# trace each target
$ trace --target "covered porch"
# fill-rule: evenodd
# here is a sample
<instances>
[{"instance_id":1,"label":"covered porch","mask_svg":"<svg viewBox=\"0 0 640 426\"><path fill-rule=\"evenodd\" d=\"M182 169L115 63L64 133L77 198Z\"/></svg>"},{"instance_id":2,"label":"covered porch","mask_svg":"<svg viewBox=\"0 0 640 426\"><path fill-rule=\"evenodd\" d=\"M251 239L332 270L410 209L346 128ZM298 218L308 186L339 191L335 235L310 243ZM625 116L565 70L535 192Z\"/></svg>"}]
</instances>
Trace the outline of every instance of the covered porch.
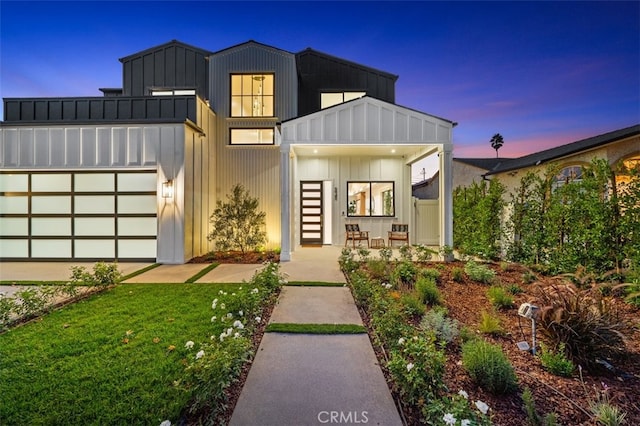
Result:
<instances>
[{"instance_id":1,"label":"covered porch","mask_svg":"<svg viewBox=\"0 0 640 426\"><path fill-rule=\"evenodd\" d=\"M345 241L345 224L356 223L373 238L385 238L393 223L409 224L411 244L452 245L451 182L452 122L372 98L365 97L282 123L279 134L281 180L281 261L291 260L291 253L306 245L324 245L343 246ZM411 191L411 165L435 153L439 156L440 192L443 196L437 201L436 214L419 215ZM428 241L424 238L424 229L431 229L431 237Z\"/></svg>"}]
</instances>

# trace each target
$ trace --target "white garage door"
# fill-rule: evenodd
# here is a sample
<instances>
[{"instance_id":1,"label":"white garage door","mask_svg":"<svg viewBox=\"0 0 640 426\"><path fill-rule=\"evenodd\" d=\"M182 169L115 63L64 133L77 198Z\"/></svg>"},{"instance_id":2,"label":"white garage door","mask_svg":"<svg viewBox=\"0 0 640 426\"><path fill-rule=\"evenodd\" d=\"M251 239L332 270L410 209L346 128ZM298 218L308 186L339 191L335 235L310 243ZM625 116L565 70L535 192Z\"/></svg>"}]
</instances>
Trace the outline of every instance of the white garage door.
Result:
<instances>
[{"instance_id":1,"label":"white garage door","mask_svg":"<svg viewBox=\"0 0 640 426\"><path fill-rule=\"evenodd\" d=\"M0 172L0 260L64 260L68 259L92 261L155 261L157 249L157 176L155 170L147 171L90 172L86 171L67 172L20 172Z\"/></svg>"}]
</instances>

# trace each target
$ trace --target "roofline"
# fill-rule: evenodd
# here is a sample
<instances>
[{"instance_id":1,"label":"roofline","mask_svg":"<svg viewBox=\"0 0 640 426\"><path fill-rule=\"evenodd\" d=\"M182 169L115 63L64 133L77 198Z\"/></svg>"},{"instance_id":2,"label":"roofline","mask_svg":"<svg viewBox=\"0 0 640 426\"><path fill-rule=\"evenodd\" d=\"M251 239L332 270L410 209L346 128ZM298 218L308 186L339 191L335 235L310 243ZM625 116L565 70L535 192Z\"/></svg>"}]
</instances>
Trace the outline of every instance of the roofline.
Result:
<instances>
[{"instance_id":1,"label":"roofline","mask_svg":"<svg viewBox=\"0 0 640 426\"><path fill-rule=\"evenodd\" d=\"M640 135L640 123L632 126L616 130L555 147L510 160L505 163L505 167L501 168L499 164L496 169L490 171L482 176L486 176L525 168L542 164L578 153L595 149L607 144L621 141L628 138ZM509 166L509 164L515 163L517 160L521 160L514 166ZM575 147L565 151L565 149L575 144ZM593 141L593 144L588 144L589 141ZM587 143L587 147L581 145ZM598 141L601 137L603 139Z\"/></svg>"},{"instance_id":2,"label":"roofline","mask_svg":"<svg viewBox=\"0 0 640 426\"><path fill-rule=\"evenodd\" d=\"M369 66L349 60L345 59L314 49L310 47L308 47L301 51L296 53L296 56L301 55L305 53L315 53L330 59L342 62L375 72L393 78L394 82L398 80L399 75L394 74Z\"/></svg>"},{"instance_id":3,"label":"roofline","mask_svg":"<svg viewBox=\"0 0 640 426\"><path fill-rule=\"evenodd\" d=\"M303 115L294 117L278 122L278 124L282 124L291 121L306 117L311 115L320 113L352 103L356 102L362 99L368 98L376 101L395 106L417 113L441 120L451 124L452 128L458 125L458 123L438 116L414 109L373 97L373 96L366 95L359 98L354 99L341 103L316 111L311 112Z\"/></svg>"},{"instance_id":4,"label":"roofline","mask_svg":"<svg viewBox=\"0 0 640 426\"><path fill-rule=\"evenodd\" d=\"M275 50L294 55L294 53L280 48L269 45L251 39L249 40L217 51L209 53L212 55L216 55L224 52L230 50L235 49L239 47L244 45L253 44Z\"/></svg>"},{"instance_id":5,"label":"roofline","mask_svg":"<svg viewBox=\"0 0 640 426\"><path fill-rule=\"evenodd\" d=\"M171 40L171 41L154 46L132 54L126 56L118 59L120 62L124 62L132 58L146 54L154 51L160 48L169 46L173 44L181 45L181 46L198 51L202 53L206 56L211 56L212 52L180 41L175 39Z\"/></svg>"}]
</instances>

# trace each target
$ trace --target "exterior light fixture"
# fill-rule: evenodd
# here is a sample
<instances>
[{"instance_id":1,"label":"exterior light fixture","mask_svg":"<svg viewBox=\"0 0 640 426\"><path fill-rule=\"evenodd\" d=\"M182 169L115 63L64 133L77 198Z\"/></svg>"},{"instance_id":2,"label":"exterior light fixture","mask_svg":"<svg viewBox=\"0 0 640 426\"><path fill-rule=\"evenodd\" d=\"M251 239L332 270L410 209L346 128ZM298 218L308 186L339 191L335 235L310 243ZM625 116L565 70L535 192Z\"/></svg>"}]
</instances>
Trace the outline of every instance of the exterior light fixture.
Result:
<instances>
[{"instance_id":1,"label":"exterior light fixture","mask_svg":"<svg viewBox=\"0 0 640 426\"><path fill-rule=\"evenodd\" d=\"M536 313L539 309L538 307L529 303L523 303L518 310L518 315L524 318L530 319L532 322L532 344L530 348L527 341L519 342L518 341L517 345L520 350L530 350L533 355L537 354L536 353Z\"/></svg>"},{"instance_id":2,"label":"exterior light fixture","mask_svg":"<svg viewBox=\"0 0 640 426\"><path fill-rule=\"evenodd\" d=\"M162 183L162 197L165 198L173 198L174 191L173 186L173 180L168 180Z\"/></svg>"}]
</instances>

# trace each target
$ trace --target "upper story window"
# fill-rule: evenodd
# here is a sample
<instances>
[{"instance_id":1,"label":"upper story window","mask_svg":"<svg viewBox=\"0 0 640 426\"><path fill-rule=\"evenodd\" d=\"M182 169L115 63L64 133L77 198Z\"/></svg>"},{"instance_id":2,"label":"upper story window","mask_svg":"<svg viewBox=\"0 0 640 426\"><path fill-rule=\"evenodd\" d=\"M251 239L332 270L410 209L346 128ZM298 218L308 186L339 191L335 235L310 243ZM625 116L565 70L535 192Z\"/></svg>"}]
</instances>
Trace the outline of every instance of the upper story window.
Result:
<instances>
[{"instance_id":1,"label":"upper story window","mask_svg":"<svg viewBox=\"0 0 640 426\"><path fill-rule=\"evenodd\" d=\"M274 128L232 128L230 131L230 145L274 145Z\"/></svg>"},{"instance_id":2,"label":"upper story window","mask_svg":"<svg viewBox=\"0 0 640 426\"><path fill-rule=\"evenodd\" d=\"M337 92L335 93L321 93L321 109L327 108L336 105L352 100L360 98L366 95L366 92Z\"/></svg>"},{"instance_id":3,"label":"upper story window","mask_svg":"<svg viewBox=\"0 0 640 426\"><path fill-rule=\"evenodd\" d=\"M231 117L274 117L274 74L231 74Z\"/></svg>"}]
</instances>

